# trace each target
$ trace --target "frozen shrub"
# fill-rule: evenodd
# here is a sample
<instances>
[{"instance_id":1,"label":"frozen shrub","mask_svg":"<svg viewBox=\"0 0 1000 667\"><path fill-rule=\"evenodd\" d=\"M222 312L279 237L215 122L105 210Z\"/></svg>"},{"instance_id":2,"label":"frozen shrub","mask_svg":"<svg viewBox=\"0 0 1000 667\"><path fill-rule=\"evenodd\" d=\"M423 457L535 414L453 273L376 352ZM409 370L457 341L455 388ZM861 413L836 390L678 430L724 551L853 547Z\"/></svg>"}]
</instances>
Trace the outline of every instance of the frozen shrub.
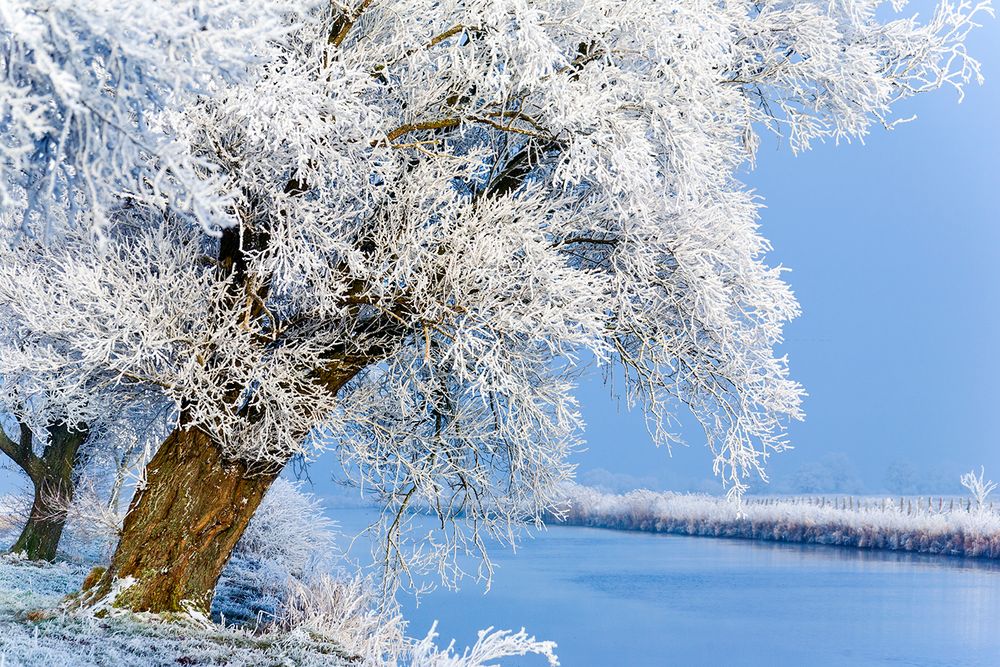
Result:
<instances>
[{"instance_id":1,"label":"frozen shrub","mask_svg":"<svg viewBox=\"0 0 1000 667\"><path fill-rule=\"evenodd\" d=\"M370 579L360 576L336 578L322 574L306 582L291 580L277 619L277 628L285 630L299 630L336 642L350 655L358 658L365 667L388 667L396 665L405 648L405 624L395 604L381 601L377 595Z\"/></svg>"},{"instance_id":2,"label":"frozen shrub","mask_svg":"<svg viewBox=\"0 0 1000 667\"><path fill-rule=\"evenodd\" d=\"M66 515L66 527L59 547L60 557L79 562L106 562L118 540L124 515L119 509L109 504L97 490L92 480L84 479L78 486L71 501L64 508Z\"/></svg>"},{"instance_id":3,"label":"frozen shrub","mask_svg":"<svg viewBox=\"0 0 1000 667\"><path fill-rule=\"evenodd\" d=\"M300 484L279 479L272 486L235 549L229 562L220 579L212 609L214 617L228 624L265 626L273 621L291 586L308 580L330 570L339 554L335 542L335 523L324 515L321 503L310 494L302 493Z\"/></svg>"},{"instance_id":4,"label":"frozen shrub","mask_svg":"<svg viewBox=\"0 0 1000 667\"><path fill-rule=\"evenodd\" d=\"M491 628L480 631L477 643L460 655L454 654L454 641L444 649L439 649L434 642L437 637L436 622L426 637L413 645L410 659L406 664L410 667L492 667L497 664L491 661L505 657L535 654L547 657L550 667L557 667L559 662L554 652L556 644L550 641L540 641L526 633L523 627L517 634L506 630L496 631Z\"/></svg>"},{"instance_id":5,"label":"frozen shrub","mask_svg":"<svg viewBox=\"0 0 1000 667\"><path fill-rule=\"evenodd\" d=\"M997 484L991 480L985 480L985 476L984 467L981 466L981 470L978 476L975 474L974 470L962 475L960 479L961 483L969 492L976 505L977 510L981 512L986 508L986 500L990 493L997 488Z\"/></svg>"}]
</instances>

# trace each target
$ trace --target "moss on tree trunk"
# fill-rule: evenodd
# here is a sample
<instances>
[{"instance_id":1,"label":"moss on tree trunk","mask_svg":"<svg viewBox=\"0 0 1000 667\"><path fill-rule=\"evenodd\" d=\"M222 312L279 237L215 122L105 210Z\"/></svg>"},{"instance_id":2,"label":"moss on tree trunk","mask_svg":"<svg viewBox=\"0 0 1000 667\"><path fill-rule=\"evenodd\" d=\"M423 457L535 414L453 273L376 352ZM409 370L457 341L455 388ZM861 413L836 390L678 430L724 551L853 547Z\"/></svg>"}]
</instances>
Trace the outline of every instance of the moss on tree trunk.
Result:
<instances>
[{"instance_id":1,"label":"moss on tree trunk","mask_svg":"<svg viewBox=\"0 0 1000 667\"><path fill-rule=\"evenodd\" d=\"M134 495L124 522L120 540L109 566L94 586L80 600L91 605L110 600L113 605L135 611L162 612L209 612L216 584L231 554L265 495L287 461L278 461L265 470L243 462L226 460L218 444L210 435L195 427L188 427L182 422L160 446L146 467L145 484ZM334 395L372 360L370 356L336 357L314 373L312 377ZM296 434L300 439L306 436L305 432Z\"/></svg>"},{"instance_id":2,"label":"moss on tree trunk","mask_svg":"<svg viewBox=\"0 0 1000 667\"><path fill-rule=\"evenodd\" d=\"M208 613L216 583L232 551L267 491L280 472L281 465L262 471L249 470L244 463L229 463L223 460L219 448L206 433L196 428L178 428L169 435L147 466L145 485L133 498L126 516L120 541L109 567L95 587L88 592L88 600L97 601L110 594L116 581L130 579L132 583L116 594L113 605L134 611L173 612L195 611Z\"/></svg>"},{"instance_id":3,"label":"moss on tree trunk","mask_svg":"<svg viewBox=\"0 0 1000 667\"><path fill-rule=\"evenodd\" d=\"M49 428L49 441L41 456L34 455L31 432L22 425L20 443L14 443L4 436L0 446L28 475L34 487L34 499L27 523L11 549L12 553L20 553L32 560L54 560L63 531L66 518L66 510L73 497L77 480L75 469L79 462L79 451L89 434L84 424L72 428L63 422L55 422Z\"/></svg>"},{"instance_id":4,"label":"moss on tree trunk","mask_svg":"<svg viewBox=\"0 0 1000 667\"><path fill-rule=\"evenodd\" d=\"M40 487L35 488L34 499L28 520L17 540L11 548L12 553L24 554L28 559L52 561L55 557L65 524L65 508L52 497L61 492L58 480L53 483L45 483ZM62 492L72 495L72 486L65 486Z\"/></svg>"}]
</instances>

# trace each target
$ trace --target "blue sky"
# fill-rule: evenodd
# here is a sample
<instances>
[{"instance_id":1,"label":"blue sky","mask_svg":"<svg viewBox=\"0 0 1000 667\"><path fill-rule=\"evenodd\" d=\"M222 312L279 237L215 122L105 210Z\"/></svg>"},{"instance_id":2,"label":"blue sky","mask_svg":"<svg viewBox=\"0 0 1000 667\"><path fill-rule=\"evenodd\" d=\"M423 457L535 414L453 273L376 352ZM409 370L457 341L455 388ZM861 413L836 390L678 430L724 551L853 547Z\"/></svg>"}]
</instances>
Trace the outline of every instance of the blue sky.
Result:
<instances>
[{"instance_id":1,"label":"blue sky","mask_svg":"<svg viewBox=\"0 0 1000 667\"><path fill-rule=\"evenodd\" d=\"M770 467L775 488L790 482L800 467L839 455L847 458L856 475L858 490L882 491L887 467L898 462L909 461L917 478L951 480L973 466L986 465L987 476L1000 477L1000 362L996 348L1000 338L1000 131L1000 51L997 21L991 20L970 38L967 50L981 60L987 80L982 87L970 86L961 105L952 91L938 91L907 102L898 115L919 117L891 132L876 128L863 145L825 145L796 157L775 137L764 137L756 170L744 178L765 200L761 231L775 245L769 260L793 269L786 275L802 305L803 315L787 327L783 351L789 354L793 376L807 387L806 420L789 431L795 450L773 457ZM620 414L596 381L580 390L589 427L589 450L578 458L584 480L608 478L603 469L620 475L621 484L642 480L673 488L700 488L710 476L709 456L698 433L688 433L690 447L675 451L672 458L650 446L640 416Z\"/></svg>"}]
</instances>

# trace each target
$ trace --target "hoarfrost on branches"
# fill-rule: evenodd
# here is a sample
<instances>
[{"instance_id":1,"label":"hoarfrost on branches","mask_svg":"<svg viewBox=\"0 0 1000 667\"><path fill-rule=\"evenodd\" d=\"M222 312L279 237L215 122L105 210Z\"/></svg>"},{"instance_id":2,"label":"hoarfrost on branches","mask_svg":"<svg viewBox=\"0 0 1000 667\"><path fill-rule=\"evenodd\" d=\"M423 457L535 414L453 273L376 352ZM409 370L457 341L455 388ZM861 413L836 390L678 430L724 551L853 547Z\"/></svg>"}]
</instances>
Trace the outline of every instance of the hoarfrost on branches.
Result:
<instances>
[{"instance_id":1,"label":"hoarfrost on branches","mask_svg":"<svg viewBox=\"0 0 1000 667\"><path fill-rule=\"evenodd\" d=\"M991 480L985 480L985 470L982 465L978 477L973 470L960 476L960 481L963 487L967 489L975 502L978 511L984 511L986 507L986 500L992 491L996 489L998 485Z\"/></svg>"},{"instance_id":2,"label":"hoarfrost on branches","mask_svg":"<svg viewBox=\"0 0 1000 667\"><path fill-rule=\"evenodd\" d=\"M435 623L425 638L414 645L411 661L406 664L412 667L497 667L498 663L491 662L504 657L534 654L544 656L551 667L556 667L560 664L554 652L556 645L553 641L540 641L529 635L522 629L516 633L506 630L496 631L492 628L480 631L478 641L460 655L454 653L454 642L443 649L438 648L434 642L438 635Z\"/></svg>"},{"instance_id":3,"label":"hoarfrost on branches","mask_svg":"<svg viewBox=\"0 0 1000 667\"><path fill-rule=\"evenodd\" d=\"M202 429L232 459L263 469L334 448L350 478L384 502L385 560L397 575L408 572L406 508L428 507L442 517L440 536L423 544L436 557L485 549L484 532L507 542L524 519L536 522L555 504L583 425L571 392L585 358L623 375L630 403L645 409L654 441L669 445L678 409L686 405L703 425L716 472L737 496L771 453L786 448L785 425L800 416L802 391L775 350L797 304L758 229L759 200L734 175L752 160L762 128L780 132L799 151L818 141L863 139L874 124L892 126L891 105L918 92L979 80L979 68L961 42L989 4L944 0L926 24L907 17L878 23L876 1L656 2L593 0L364 1L302 14L278 37L236 1L162 3L166 14L144 12L125 39L121 12L94 0L41 12L21 0L3 9L6 106L1 114L6 196L29 210L0 269L0 303L8 331L0 364L23 364L26 352L10 340L29 340L54 392L77 397L91 381L152 389L176 404L186 427ZM50 223L37 214L40 192L61 192L66 229L47 244L33 241ZM91 56L46 62L32 46L60 39ZM176 50L161 49L156 26L166 19L178 32ZM93 193L86 205L102 232L76 214L75 187ZM35 157L41 140L44 155L68 156L61 170ZM30 33L10 32L15 11L29 18ZM132 139L147 130L158 138L148 150Z\"/></svg>"},{"instance_id":4,"label":"hoarfrost on branches","mask_svg":"<svg viewBox=\"0 0 1000 667\"><path fill-rule=\"evenodd\" d=\"M112 2L108 0L6 0L0 10L0 201L8 225L18 219L9 213L18 209L25 221L40 217L48 227L65 217L101 232L108 223L106 211L124 196L191 214L210 230L231 223L229 194L208 161L189 151L175 139L160 112L187 104L245 76L248 67L265 54L267 42L284 36L294 2L232 0L145 0L141 2Z\"/></svg>"}]
</instances>

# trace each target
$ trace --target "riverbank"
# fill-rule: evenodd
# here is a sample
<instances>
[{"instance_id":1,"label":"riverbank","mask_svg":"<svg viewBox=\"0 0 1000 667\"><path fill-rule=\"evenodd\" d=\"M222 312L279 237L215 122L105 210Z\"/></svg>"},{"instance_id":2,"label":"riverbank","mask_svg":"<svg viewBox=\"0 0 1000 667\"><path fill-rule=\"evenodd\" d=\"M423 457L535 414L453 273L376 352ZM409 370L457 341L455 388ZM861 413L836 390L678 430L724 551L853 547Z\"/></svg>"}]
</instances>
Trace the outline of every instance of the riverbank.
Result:
<instances>
[{"instance_id":1,"label":"riverbank","mask_svg":"<svg viewBox=\"0 0 1000 667\"><path fill-rule=\"evenodd\" d=\"M574 485L567 487L565 512L559 524L636 531L826 545L991 559L1000 559L1000 516L988 508L979 510L964 503L946 502L942 499L928 499L925 506L911 499L839 499L835 503L819 498L784 498L748 499L740 505L723 498L699 494L660 493L640 490L621 495L603 493L587 487Z\"/></svg>"}]
</instances>

